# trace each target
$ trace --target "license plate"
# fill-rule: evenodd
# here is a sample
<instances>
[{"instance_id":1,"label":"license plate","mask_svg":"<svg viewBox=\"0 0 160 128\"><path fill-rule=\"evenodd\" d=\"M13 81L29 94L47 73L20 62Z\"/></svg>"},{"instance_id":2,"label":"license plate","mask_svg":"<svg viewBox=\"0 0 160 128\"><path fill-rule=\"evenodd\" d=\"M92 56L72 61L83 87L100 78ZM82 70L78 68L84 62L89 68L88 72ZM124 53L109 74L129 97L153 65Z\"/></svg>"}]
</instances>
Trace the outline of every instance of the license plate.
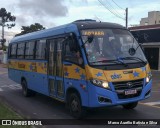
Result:
<instances>
[{"instance_id":1,"label":"license plate","mask_svg":"<svg viewBox=\"0 0 160 128\"><path fill-rule=\"evenodd\" d=\"M127 90L126 92L125 90L125 95L130 95L138 93L137 92L137 90Z\"/></svg>"}]
</instances>

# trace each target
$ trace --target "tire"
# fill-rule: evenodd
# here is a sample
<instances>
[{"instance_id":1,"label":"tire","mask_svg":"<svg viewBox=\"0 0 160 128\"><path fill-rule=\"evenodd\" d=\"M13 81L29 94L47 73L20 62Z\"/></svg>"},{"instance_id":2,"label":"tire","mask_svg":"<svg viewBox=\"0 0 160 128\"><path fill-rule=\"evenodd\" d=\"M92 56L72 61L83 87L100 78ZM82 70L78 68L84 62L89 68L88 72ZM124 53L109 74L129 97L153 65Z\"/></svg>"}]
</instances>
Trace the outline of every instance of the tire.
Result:
<instances>
[{"instance_id":1,"label":"tire","mask_svg":"<svg viewBox=\"0 0 160 128\"><path fill-rule=\"evenodd\" d=\"M22 86L22 92L25 97L28 97L36 95L35 94L35 92L29 89L28 89L26 80L23 80L21 84Z\"/></svg>"},{"instance_id":2,"label":"tire","mask_svg":"<svg viewBox=\"0 0 160 128\"><path fill-rule=\"evenodd\" d=\"M138 102L132 102L134 103L130 103L122 105L124 109L134 109L138 104Z\"/></svg>"},{"instance_id":3,"label":"tire","mask_svg":"<svg viewBox=\"0 0 160 128\"><path fill-rule=\"evenodd\" d=\"M82 108L81 101L81 100L78 94L77 93L73 93L69 95L69 100L68 104L69 104L70 113L74 118L79 119L83 118L86 114L86 110L83 106Z\"/></svg>"}]
</instances>

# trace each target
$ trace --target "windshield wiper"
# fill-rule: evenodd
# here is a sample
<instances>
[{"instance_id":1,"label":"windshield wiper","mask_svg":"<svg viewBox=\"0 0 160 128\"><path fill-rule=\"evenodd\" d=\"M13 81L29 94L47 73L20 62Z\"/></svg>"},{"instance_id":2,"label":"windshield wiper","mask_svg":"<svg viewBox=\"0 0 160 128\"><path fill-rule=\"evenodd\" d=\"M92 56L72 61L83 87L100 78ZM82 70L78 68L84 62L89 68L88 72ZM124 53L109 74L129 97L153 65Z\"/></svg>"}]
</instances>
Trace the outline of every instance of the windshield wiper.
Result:
<instances>
[{"instance_id":1,"label":"windshield wiper","mask_svg":"<svg viewBox=\"0 0 160 128\"><path fill-rule=\"evenodd\" d=\"M128 65L122 61L124 60L119 57L117 59L118 63L119 62L124 65L125 65L126 68Z\"/></svg>"},{"instance_id":2,"label":"windshield wiper","mask_svg":"<svg viewBox=\"0 0 160 128\"><path fill-rule=\"evenodd\" d=\"M118 59L112 60L103 60L91 62L89 63L93 63L104 62L112 62L116 64L123 64L125 67L128 66L127 64L122 61L124 60L120 60L118 57Z\"/></svg>"},{"instance_id":3,"label":"windshield wiper","mask_svg":"<svg viewBox=\"0 0 160 128\"><path fill-rule=\"evenodd\" d=\"M136 60L143 63L143 64L147 64L147 62L146 62L140 58L138 57L123 57L119 59L126 60Z\"/></svg>"}]
</instances>

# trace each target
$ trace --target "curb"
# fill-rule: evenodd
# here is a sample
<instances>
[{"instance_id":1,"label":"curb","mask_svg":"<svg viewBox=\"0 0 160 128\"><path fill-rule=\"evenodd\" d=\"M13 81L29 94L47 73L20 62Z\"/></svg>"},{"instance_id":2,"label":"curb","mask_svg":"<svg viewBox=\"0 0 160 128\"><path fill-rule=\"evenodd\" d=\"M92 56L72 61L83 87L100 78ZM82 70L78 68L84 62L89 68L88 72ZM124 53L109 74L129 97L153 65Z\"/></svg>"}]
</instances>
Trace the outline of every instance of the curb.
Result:
<instances>
[{"instance_id":1,"label":"curb","mask_svg":"<svg viewBox=\"0 0 160 128\"><path fill-rule=\"evenodd\" d=\"M0 96L0 102L5 106L11 111L15 112L17 116L25 120L26 119L31 119L31 117L30 116L26 116L24 113L19 110L18 110L14 107L13 106L10 102L9 104L9 100L8 102L1 94ZM29 126L32 128L46 128L44 126L40 127L42 126Z\"/></svg>"}]
</instances>

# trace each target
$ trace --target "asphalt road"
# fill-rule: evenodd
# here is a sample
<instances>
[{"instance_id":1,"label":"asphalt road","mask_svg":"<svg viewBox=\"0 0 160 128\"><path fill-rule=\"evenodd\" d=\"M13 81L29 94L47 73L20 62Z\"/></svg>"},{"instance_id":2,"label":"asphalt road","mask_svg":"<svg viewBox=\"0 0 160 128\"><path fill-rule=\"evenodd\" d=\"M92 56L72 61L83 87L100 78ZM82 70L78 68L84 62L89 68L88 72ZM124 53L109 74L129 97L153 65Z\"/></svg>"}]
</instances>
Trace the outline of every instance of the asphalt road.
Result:
<instances>
[{"instance_id":1,"label":"asphalt road","mask_svg":"<svg viewBox=\"0 0 160 128\"><path fill-rule=\"evenodd\" d=\"M27 98L22 95L22 91L20 86L16 83L8 79L8 75L7 70L8 69L0 67L0 102L4 102L9 105L12 109L20 114L26 118L31 119L73 119L69 114L69 112L65 109L65 105L62 103L40 94L38 94L34 97ZM153 82L152 93L151 91L152 96L148 99L140 102L138 106L133 110L126 110L119 106L103 108L90 111L88 113L86 118L89 119L142 119L159 119L160 121L160 83L160 72L154 71L152 72L153 76ZM88 126L83 125L83 127L88 127L86 128L95 127L103 127L101 128L110 127L114 127L116 126L112 126L98 125L100 126L86 125ZM67 125L56 125L52 126L42 126L45 127L65 127L65 128L69 127L73 127L73 125L71 126ZM82 127L81 125L76 125L77 128ZM117 126L120 127L125 127L123 126ZM136 127L134 126L129 126L132 127Z\"/></svg>"}]
</instances>

